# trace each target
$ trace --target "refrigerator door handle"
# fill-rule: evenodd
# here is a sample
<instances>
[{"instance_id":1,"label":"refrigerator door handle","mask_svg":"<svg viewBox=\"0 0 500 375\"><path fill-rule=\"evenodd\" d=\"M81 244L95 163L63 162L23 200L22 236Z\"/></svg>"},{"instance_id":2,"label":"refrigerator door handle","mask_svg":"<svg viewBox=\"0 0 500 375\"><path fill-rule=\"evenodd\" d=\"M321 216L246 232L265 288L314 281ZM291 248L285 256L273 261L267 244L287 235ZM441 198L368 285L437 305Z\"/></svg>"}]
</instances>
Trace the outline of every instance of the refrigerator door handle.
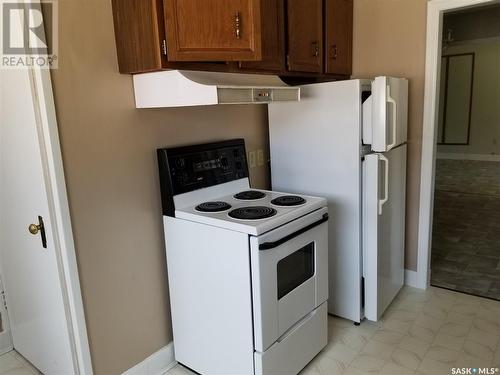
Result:
<instances>
[{"instance_id":1,"label":"refrigerator door handle","mask_svg":"<svg viewBox=\"0 0 500 375\"><path fill-rule=\"evenodd\" d=\"M397 102L391 95L391 89L390 85L387 85L387 103L391 104L392 110L392 141L393 142L386 146L388 151L395 147L397 144Z\"/></svg>"},{"instance_id":2,"label":"refrigerator door handle","mask_svg":"<svg viewBox=\"0 0 500 375\"><path fill-rule=\"evenodd\" d=\"M389 198L389 160L384 156L380 154L379 153L379 157L385 164L385 171L384 192L384 198L379 200L378 214L382 216L383 210L383 206L388 202Z\"/></svg>"}]
</instances>

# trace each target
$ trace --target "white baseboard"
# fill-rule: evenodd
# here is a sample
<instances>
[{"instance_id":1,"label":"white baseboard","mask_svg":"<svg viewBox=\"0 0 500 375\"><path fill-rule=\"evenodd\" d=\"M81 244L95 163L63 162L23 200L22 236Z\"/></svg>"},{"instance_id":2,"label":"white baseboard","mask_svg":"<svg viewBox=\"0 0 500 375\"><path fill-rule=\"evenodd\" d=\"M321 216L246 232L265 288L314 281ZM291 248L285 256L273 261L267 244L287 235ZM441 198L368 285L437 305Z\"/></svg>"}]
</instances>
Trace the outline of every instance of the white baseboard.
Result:
<instances>
[{"instance_id":1,"label":"white baseboard","mask_svg":"<svg viewBox=\"0 0 500 375\"><path fill-rule=\"evenodd\" d=\"M172 341L170 343L153 354L141 362L137 364L133 367L123 373L122 375L163 375L169 370L174 367L177 363L174 356L174 346Z\"/></svg>"},{"instance_id":2,"label":"white baseboard","mask_svg":"<svg viewBox=\"0 0 500 375\"><path fill-rule=\"evenodd\" d=\"M436 158L438 159L461 160L465 160L486 161L493 161L500 162L500 155L480 154L473 154L451 153L445 153L441 152L443 153L437 153Z\"/></svg>"},{"instance_id":3,"label":"white baseboard","mask_svg":"<svg viewBox=\"0 0 500 375\"><path fill-rule=\"evenodd\" d=\"M0 356L9 352L13 350L14 350L13 346L9 346L11 347L2 348L0 351Z\"/></svg>"},{"instance_id":4,"label":"white baseboard","mask_svg":"<svg viewBox=\"0 0 500 375\"><path fill-rule=\"evenodd\" d=\"M421 288L419 287L418 278L418 272L406 269L405 270L405 285L416 288Z\"/></svg>"}]
</instances>

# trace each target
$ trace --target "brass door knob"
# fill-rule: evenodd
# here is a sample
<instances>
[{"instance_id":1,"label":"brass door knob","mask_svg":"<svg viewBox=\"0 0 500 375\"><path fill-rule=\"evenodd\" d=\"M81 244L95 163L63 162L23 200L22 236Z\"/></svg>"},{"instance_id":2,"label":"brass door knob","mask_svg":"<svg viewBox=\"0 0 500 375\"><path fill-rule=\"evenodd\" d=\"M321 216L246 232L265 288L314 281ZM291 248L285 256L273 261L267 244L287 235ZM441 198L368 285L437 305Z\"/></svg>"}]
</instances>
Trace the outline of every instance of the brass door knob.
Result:
<instances>
[{"instance_id":1,"label":"brass door knob","mask_svg":"<svg viewBox=\"0 0 500 375\"><path fill-rule=\"evenodd\" d=\"M39 224L30 224L28 228L29 232L33 235L38 235L36 234L40 233L43 248L47 248L47 240L45 230L44 222L42 217L38 215L38 218Z\"/></svg>"},{"instance_id":2,"label":"brass door knob","mask_svg":"<svg viewBox=\"0 0 500 375\"><path fill-rule=\"evenodd\" d=\"M31 224L30 224L28 228L29 232L34 235L37 235L40 229L41 229L41 225Z\"/></svg>"}]
</instances>

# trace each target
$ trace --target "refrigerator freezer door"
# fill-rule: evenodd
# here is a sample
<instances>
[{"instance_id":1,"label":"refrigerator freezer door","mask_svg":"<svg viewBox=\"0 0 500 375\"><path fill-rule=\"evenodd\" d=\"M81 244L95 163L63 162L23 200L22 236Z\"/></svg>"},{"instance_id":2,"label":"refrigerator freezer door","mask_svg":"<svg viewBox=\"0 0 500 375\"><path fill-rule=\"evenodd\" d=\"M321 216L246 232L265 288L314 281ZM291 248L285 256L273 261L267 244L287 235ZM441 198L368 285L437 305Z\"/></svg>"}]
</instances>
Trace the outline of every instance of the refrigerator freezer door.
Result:
<instances>
[{"instance_id":1,"label":"refrigerator freezer door","mask_svg":"<svg viewBox=\"0 0 500 375\"><path fill-rule=\"evenodd\" d=\"M403 285L404 279L404 254L405 220L406 164L407 145L402 145L384 154L371 154L366 156L363 165L363 271L365 286L365 317L370 320L377 321L395 297Z\"/></svg>"},{"instance_id":2,"label":"refrigerator freezer door","mask_svg":"<svg viewBox=\"0 0 500 375\"><path fill-rule=\"evenodd\" d=\"M387 77L376 77L372 84L372 95L364 104L364 108L363 143L372 145L372 150L376 152L386 152L406 142L407 138L408 106L408 83L407 79Z\"/></svg>"}]
</instances>

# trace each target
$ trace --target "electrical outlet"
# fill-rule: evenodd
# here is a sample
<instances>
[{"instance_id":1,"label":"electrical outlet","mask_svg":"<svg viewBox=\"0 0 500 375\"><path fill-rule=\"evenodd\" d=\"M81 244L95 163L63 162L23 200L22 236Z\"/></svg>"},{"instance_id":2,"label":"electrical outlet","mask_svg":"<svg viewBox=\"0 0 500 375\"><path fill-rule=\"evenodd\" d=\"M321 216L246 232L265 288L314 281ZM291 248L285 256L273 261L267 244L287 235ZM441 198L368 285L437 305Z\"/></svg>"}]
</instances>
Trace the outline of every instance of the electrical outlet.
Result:
<instances>
[{"instance_id":1,"label":"electrical outlet","mask_svg":"<svg viewBox=\"0 0 500 375\"><path fill-rule=\"evenodd\" d=\"M249 167L250 169L255 168L257 164L256 151L249 151L248 155L248 159Z\"/></svg>"},{"instance_id":2,"label":"electrical outlet","mask_svg":"<svg viewBox=\"0 0 500 375\"><path fill-rule=\"evenodd\" d=\"M257 164L260 168L261 167L264 165L264 153L262 149L258 149L260 150L257 150Z\"/></svg>"}]
</instances>

